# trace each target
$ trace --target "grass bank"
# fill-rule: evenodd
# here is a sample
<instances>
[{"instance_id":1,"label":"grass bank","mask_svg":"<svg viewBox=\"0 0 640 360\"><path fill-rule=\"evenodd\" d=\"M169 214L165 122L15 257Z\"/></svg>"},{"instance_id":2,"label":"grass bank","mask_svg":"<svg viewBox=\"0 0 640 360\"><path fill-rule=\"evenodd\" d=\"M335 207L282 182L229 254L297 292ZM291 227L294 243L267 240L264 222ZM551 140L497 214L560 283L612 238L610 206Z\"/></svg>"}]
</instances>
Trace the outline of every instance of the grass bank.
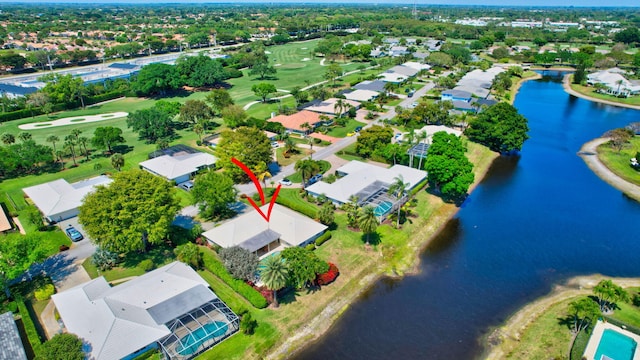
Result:
<instances>
[{"instance_id":1,"label":"grass bank","mask_svg":"<svg viewBox=\"0 0 640 360\"><path fill-rule=\"evenodd\" d=\"M636 156L637 153L640 152L640 137L636 136L631 141L629 145L624 148L619 152L611 147L607 142L597 147L598 158L606 167L618 176L627 181L633 184L640 186L640 171L637 170L630 166L630 159Z\"/></svg>"}]
</instances>

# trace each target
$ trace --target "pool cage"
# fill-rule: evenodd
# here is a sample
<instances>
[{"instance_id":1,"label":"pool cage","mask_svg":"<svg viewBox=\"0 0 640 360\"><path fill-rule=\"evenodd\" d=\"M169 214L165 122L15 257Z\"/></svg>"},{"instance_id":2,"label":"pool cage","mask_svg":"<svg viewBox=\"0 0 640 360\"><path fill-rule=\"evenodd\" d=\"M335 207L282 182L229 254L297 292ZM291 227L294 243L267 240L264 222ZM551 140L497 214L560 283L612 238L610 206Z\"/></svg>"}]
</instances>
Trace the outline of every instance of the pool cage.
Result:
<instances>
[{"instance_id":1,"label":"pool cage","mask_svg":"<svg viewBox=\"0 0 640 360\"><path fill-rule=\"evenodd\" d=\"M359 205L363 207L366 206L370 206L374 207L374 213L381 224L389 215L398 209L406 200L408 196L404 195L399 199L388 193L388 186L378 181L377 181L368 186L356 195L362 201L359 201Z\"/></svg>"},{"instance_id":2,"label":"pool cage","mask_svg":"<svg viewBox=\"0 0 640 360\"><path fill-rule=\"evenodd\" d=\"M172 333L157 342L158 343L166 359L177 360L185 360L190 359L212 347L237 332L239 328L239 317L232 311L219 299L215 299L210 301L182 316L167 323L166 325Z\"/></svg>"}]
</instances>

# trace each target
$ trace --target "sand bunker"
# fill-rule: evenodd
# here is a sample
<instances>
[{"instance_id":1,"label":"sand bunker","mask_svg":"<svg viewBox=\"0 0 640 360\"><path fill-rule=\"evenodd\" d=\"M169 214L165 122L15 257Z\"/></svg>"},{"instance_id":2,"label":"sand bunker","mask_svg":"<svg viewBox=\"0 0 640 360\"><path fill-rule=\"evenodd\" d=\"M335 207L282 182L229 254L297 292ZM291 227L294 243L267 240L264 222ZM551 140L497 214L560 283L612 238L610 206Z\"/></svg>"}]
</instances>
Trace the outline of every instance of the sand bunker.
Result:
<instances>
[{"instance_id":1,"label":"sand bunker","mask_svg":"<svg viewBox=\"0 0 640 360\"><path fill-rule=\"evenodd\" d=\"M71 117L64 118L51 121L38 122L19 125L19 129L24 130L44 129L52 127L69 125L76 124L95 122L120 118L128 116L128 112L115 112L113 113L108 113L96 115L90 115Z\"/></svg>"}]
</instances>

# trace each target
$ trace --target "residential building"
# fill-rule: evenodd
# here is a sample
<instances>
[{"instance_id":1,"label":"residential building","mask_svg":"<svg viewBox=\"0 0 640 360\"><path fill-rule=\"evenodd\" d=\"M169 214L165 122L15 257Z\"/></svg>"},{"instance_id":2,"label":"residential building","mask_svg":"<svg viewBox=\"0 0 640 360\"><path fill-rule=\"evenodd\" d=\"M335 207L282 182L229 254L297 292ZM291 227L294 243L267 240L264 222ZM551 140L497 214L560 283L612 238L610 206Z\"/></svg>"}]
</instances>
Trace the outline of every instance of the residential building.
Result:
<instances>
[{"instance_id":1,"label":"residential building","mask_svg":"<svg viewBox=\"0 0 640 360\"><path fill-rule=\"evenodd\" d=\"M213 166L217 160L215 156L207 153L200 152L185 146L181 146L174 151L170 148L166 149L156 156L139 164L141 168L155 175L161 176L170 181L174 181L177 184L187 181L199 171Z\"/></svg>"},{"instance_id":2,"label":"residential building","mask_svg":"<svg viewBox=\"0 0 640 360\"><path fill-rule=\"evenodd\" d=\"M304 246L312 242L326 231L327 226L278 204L274 204L270 214L269 221L266 221L258 211L249 211L203 233L204 237L211 243L224 248L239 246L249 251L256 253L259 257L263 257L273 252L287 247ZM269 203L259 208L265 214L269 213Z\"/></svg>"},{"instance_id":3,"label":"residential building","mask_svg":"<svg viewBox=\"0 0 640 360\"><path fill-rule=\"evenodd\" d=\"M366 80L368 81L363 81L353 86L354 89L363 90L367 90L374 91L380 93L385 92L385 82L381 80Z\"/></svg>"},{"instance_id":4,"label":"residential building","mask_svg":"<svg viewBox=\"0 0 640 360\"><path fill-rule=\"evenodd\" d=\"M106 186L113 181L105 175L96 177L70 184L66 180L61 179L30 187L24 188L23 191L31 200L49 222L53 223L62 221L77 216L79 212L79 208L82 203L85 196L94 191L99 186Z\"/></svg>"},{"instance_id":5,"label":"residential building","mask_svg":"<svg viewBox=\"0 0 640 360\"><path fill-rule=\"evenodd\" d=\"M611 68L613 69L604 70L593 73L587 75L587 83L591 85L601 84L604 88L601 92L616 96L622 96L626 97L632 95L636 95L640 94L640 81L629 80L624 77L617 68Z\"/></svg>"},{"instance_id":6,"label":"residential building","mask_svg":"<svg viewBox=\"0 0 640 360\"><path fill-rule=\"evenodd\" d=\"M391 46L389 50L389 52L390 56L395 57L397 57L409 54L408 49L406 46Z\"/></svg>"},{"instance_id":7,"label":"residential building","mask_svg":"<svg viewBox=\"0 0 640 360\"><path fill-rule=\"evenodd\" d=\"M375 91L367 90L355 90L348 92L346 92L342 95L344 95L346 99L360 102L371 101L375 100L379 95L380 93Z\"/></svg>"},{"instance_id":8,"label":"residential building","mask_svg":"<svg viewBox=\"0 0 640 360\"><path fill-rule=\"evenodd\" d=\"M268 121L281 123L288 132L292 133L307 134L314 131L319 126L324 124L329 121L322 118L322 114L307 110L303 110L291 115L279 115L267 120ZM308 123L309 128L303 126Z\"/></svg>"},{"instance_id":9,"label":"residential building","mask_svg":"<svg viewBox=\"0 0 640 360\"><path fill-rule=\"evenodd\" d=\"M359 102L351 100L332 98L330 98L323 101L312 102L309 106L305 107L305 110L314 112L324 114L339 116L345 115L349 110L352 107L356 109L359 109L361 105ZM339 99L346 105L341 108L337 106Z\"/></svg>"},{"instance_id":10,"label":"residential building","mask_svg":"<svg viewBox=\"0 0 640 360\"><path fill-rule=\"evenodd\" d=\"M217 296L208 286L207 282L190 267L180 262L174 262L112 288L103 276L51 296L67 331L80 337L86 345L87 358L97 360L108 360L131 359L150 349L158 348L168 360L186 360L192 358L234 334L239 329L239 318Z\"/></svg>"},{"instance_id":11,"label":"residential building","mask_svg":"<svg viewBox=\"0 0 640 360\"><path fill-rule=\"evenodd\" d=\"M20 333L17 326L12 312L6 312L0 316L0 360L27 360L27 356L20 335Z\"/></svg>"},{"instance_id":12,"label":"residential building","mask_svg":"<svg viewBox=\"0 0 640 360\"><path fill-rule=\"evenodd\" d=\"M450 90L443 91L441 94L441 100L444 101L463 101L467 102L471 101L472 97L471 93L466 91L450 89Z\"/></svg>"}]
</instances>

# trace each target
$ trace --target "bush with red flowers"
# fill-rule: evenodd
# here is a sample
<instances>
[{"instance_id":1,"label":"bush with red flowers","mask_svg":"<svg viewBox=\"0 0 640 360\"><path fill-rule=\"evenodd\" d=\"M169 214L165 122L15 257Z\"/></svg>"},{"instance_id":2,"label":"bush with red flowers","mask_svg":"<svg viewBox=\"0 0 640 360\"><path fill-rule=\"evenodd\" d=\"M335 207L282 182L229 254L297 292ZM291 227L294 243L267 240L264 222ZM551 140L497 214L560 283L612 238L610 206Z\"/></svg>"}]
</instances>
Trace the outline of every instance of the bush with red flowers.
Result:
<instances>
[{"instance_id":1,"label":"bush with red flowers","mask_svg":"<svg viewBox=\"0 0 640 360\"><path fill-rule=\"evenodd\" d=\"M329 263L329 270L326 272L322 274L317 275L316 281L318 285L327 285L331 283L337 278L339 274L339 270L335 264L331 263Z\"/></svg>"}]
</instances>

